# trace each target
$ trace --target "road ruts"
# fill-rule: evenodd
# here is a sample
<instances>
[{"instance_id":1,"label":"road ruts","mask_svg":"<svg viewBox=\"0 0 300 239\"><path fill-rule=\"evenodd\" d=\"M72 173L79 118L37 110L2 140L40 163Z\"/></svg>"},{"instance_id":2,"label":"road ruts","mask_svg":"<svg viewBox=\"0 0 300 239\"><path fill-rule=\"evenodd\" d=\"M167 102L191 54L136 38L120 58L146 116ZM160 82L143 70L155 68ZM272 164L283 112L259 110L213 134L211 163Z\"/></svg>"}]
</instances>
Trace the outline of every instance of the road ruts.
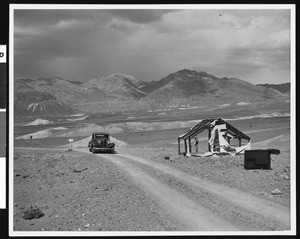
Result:
<instances>
[{"instance_id":1,"label":"road ruts","mask_svg":"<svg viewBox=\"0 0 300 239\"><path fill-rule=\"evenodd\" d=\"M279 204L256 197L248 193L195 176L192 176L182 171L169 166L142 158L122 153L120 154L98 154L94 156L103 158L117 165L129 175L133 180L137 184L146 192L148 196L156 200L158 204L165 209L174 217L181 222L186 230L197 231L222 231L269 230L290 230L290 213L289 209ZM159 174L166 174L179 182L195 194L199 198L204 199L196 201L187 196L189 194L171 187L154 176L144 167L154 170ZM223 215L227 212L235 215L240 220L229 220ZM218 212L210 210L216 201L220 205L225 205L217 207ZM244 220L244 223L239 222ZM84 152L84 150L79 151Z\"/></svg>"}]
</instances>

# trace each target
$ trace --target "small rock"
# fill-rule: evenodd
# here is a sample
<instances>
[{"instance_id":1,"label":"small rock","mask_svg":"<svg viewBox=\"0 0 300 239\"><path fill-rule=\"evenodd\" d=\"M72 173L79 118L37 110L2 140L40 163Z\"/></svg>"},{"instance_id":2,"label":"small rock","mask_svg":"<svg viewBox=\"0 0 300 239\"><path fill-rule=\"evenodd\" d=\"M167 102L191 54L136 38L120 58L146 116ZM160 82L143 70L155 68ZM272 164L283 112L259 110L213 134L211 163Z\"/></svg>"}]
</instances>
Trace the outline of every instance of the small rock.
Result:
<instances>
[{"instance_id":1,"label":"small rock","mask_svg":"<svg viewBox=\"0 0 300 239\"><path fill-rule=\"evenodd\" d=\"M166 160L170 160L170 157L168 156L164 156L165 161Z\"/></svg>"},{"instance_id":2,"label":"small rock","mask_svg":"<svg viewBox=\"0 0 300 239\"><path fill-rule=\"evenodd\" d=\"M73 172L78 173L86 170L89 168L77 168L79 169L74 169Z\"/></svg>"},{"instance_id":3,"label":"small rock","mask_svg":"<svg viewBox=\"0 0 300 239\"><path fill-rule=\"evenodd\" d=\"M78 228L77 231L81 231L81 228Z\"/></svg>"},{"instance_id":4,"label":"small rock","mask_svg":"<svg viewBox=\"0 0 300 239\"><path fill-rule=\"evenodd\" d=\"M90 224L86 224L85 227L90 227Z\"/></svg>"},{"instance_id":5,"label":"small rock","mask_svg":"<svg viewBox=\"0 0 300 239\"><path fill-rule=\"evenodd\" d=\"M276 195L281 194L281 191L278 189L276 189L271 192L272 195Z\"/></svg>"}]
</instances>

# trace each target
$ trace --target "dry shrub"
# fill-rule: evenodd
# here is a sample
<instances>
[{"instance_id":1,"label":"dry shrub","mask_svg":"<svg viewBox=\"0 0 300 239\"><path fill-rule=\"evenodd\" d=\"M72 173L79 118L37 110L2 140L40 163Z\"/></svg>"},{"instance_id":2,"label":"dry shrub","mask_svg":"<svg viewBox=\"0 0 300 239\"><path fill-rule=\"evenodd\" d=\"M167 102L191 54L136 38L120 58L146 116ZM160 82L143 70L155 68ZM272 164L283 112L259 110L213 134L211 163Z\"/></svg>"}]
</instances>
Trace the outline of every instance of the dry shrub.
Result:
<instances>
[{"instance_id":1,"label":"dry shrub","mask_svg":"<svg viewBox=\"0 0 300 239\"><path fill-rule=\"evenodd\" d=\"M26 220L30 220L40 218L44 216L44 213L37 207L30 207L30 209L24 211L23 214L23 218Z\"/></svg>"}]
</instances>

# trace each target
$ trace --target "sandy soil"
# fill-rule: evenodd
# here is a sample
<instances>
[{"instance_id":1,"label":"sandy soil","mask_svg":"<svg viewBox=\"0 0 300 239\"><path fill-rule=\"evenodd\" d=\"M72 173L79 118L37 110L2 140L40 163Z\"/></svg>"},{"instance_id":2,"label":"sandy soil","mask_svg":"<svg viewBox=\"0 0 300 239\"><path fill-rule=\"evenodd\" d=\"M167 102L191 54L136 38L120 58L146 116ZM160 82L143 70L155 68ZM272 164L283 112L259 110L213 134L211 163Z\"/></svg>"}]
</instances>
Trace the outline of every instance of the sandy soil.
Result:
<instances>
[{"instance_id":1,"label":"sandy soil","mask_svg":"<svg viewBox=\"0 0 300 239\"><path fill-rule=\"evenodd\" d=\"M37 231L59 231L66 230L77 231L81 230L108 231L125 231L176 230L176 223L169 217L137 186L132 181L124 172L106 160L92 155L83 154L76 152L71 152L52 150L39 150L35 151L22 149L21 151L16 150L15 157L15 165L14 174L15 178L14 189L14 230ZM39 219L27 220L23 219L23 213L31 207L38 207L45 215Z\"/></svg>"},{"instance_id":2,"label":"sandy soil","mask_svg":"<svg viewBox=\"0 0 300 239\"><path fill-rule=\"evenodd\" d=\"M272 155L271 170L244 170L244 156L211 157L207 158L179 156L177 152L177 137L187 129L181 129L117 134L112 136L127 143L126 147L118 147L117 154L112 155L102 154L93 155L80 148L70 152L65 149L21 149L15 148L14 161L14 230L19 231L46 231L69 230L116 231L199 231L213 230L229 231L242 230L258 231L286 230L290 229L289 213L290 203L290 158L288 117L279 119L256 119L231 122L235 127L241 129L252 138L252 148L279 148L281 155ZM26 220L22 218L24 214L31 206L40 208L45 216L32 220ZM46 148L44 142L51 142L50 138L38 141L18 140L15 145ZM60 141L53 138L51 146L59 146ZM271 194L276 189L280 190L280 194ZM203 148L207 147L207 143L203 139ZM207 138L205 134L199 137Z\"/></svg>"},{"instance_id":3,"label":"sandy soil","mask_svg":"<svg viewBox=\"0 0 300 239\"><path fill-rule=\"evenodd\" d=\"M156 195L158 202L165 208L169 209L169 213L174 214L176 218L180 218L186 230L212 230L216 231L237 230L282 230L289 227L289 209L279 204L260 199L248 193L227 186L223 184L216 183L201 177L197 177L163 164L126 154L122 153L116 155L100 155L120 166L131 174L135 181L150 193L150 195ZM158 178L165 183L163 184L156 180Z\"/></svg>"}]
</instances>

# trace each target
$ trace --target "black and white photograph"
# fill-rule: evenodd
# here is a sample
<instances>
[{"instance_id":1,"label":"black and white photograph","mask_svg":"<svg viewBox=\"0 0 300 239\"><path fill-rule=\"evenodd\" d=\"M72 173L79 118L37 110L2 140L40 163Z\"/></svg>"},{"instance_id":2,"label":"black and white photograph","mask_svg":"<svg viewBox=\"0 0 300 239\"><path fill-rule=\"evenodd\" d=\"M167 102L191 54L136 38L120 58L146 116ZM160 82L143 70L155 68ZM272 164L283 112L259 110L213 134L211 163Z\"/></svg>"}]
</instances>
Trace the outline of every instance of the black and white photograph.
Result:
<instances>
[{"instance_id":1,"label":"black and white photograph","mask_svg":"<svg viewBox=\"0 0 300 239\"><path fill-rule=\"evenodd\" d=\"M10 15L9 130L10 136L9 153L9 234L15 236L31 235L38 236L58 235L65 236L229 235L292 235L296 233L295 75L295 6L291 4L245 5L154 5L64 5L10 4Z\"/></svg>"}]
</instances>

